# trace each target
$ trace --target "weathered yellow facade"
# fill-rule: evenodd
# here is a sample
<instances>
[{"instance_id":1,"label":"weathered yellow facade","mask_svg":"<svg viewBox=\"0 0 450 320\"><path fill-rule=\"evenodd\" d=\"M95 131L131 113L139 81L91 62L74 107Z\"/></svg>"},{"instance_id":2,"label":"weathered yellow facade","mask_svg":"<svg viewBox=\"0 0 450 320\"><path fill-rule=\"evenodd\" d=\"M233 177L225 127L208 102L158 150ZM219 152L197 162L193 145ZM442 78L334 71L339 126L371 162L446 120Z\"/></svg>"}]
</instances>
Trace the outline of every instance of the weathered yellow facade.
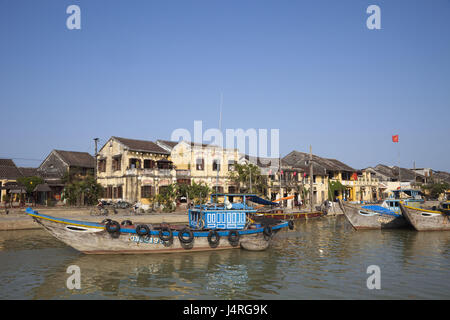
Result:
<instances>
[{"instance_id":1,"label":"weathered yellow facade","mask_svg":"<svg viewBox=\"0 0 450 320\"><path fill-rule=\"evenodd\" d=\"M233 170L234 164L238 162L239 156L237 149L227 149L211 145L202 145L181 141L171 149L171 158L175 166L178 179L191 180L189 182L204 183L210 187L215 193L217 185L217 192L237 192L237 186L232 183L229 178L229 172Z\"/></svg>"},{"instance_id":2,"label":"weathered yellow facade","mask_svg":"<svg viewBox=\"0 0 450 320\"><path fill-rule=\"evenodd\" d=\"M159 193L160 189L171 184L176 182L176 173L170 160L170 154L150 141L143 141L112 137L108 141L99 151L97 157L97 181L103 186L105 190L103 198L109 200L122 200L130 202L140 201L144 199L149 199L154 195Z\"/></svg>"}]
</instances>

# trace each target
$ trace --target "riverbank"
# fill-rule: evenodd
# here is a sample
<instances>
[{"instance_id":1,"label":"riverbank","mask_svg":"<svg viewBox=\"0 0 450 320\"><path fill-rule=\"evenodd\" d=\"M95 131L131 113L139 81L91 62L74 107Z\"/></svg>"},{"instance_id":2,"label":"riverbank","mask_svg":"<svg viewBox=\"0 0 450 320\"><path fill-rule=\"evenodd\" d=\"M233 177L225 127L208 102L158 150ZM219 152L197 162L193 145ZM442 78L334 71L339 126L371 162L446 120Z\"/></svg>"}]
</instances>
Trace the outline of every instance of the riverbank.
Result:
<instances>
[{"instance_id":1,"label":"riverbank","mask_svg":"<svg viewBox=\"0 0 450 320\"><path fill-rule=\"evenodd\" d=\"M91 208L85 207L80 208L68 207L58 207L56 208L41 208L37 209L38 212L44 214L57 217L61 217L73 220L80 220L92 222L100 222L104 219L109 218L120 222L124 220L130 220L134 222L150 223L155 224L164 222L171 223L188 223L188 216L185 211L180 211L172 213L156 213L135 215L128 210L124 210L118 209L118 214L111 214L107 216L91 216L90 213ZM25 209L18 209L9 209L7 216L3 210L0 213L0 231L25 230L42 228L42 226L35 222L32 218L25 214Z\"/></svg>"}]
</instances>

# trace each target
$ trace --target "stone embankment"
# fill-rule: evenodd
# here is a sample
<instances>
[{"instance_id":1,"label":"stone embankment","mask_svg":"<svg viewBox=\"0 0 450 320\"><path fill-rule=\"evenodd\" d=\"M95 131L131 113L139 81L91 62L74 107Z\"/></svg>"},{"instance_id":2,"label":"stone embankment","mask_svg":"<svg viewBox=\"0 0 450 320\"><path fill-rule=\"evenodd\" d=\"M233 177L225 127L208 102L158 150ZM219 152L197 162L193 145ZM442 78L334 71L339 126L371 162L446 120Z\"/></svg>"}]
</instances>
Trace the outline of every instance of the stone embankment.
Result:
<instances>
[{"instance_id":1,"label":"stone embankment","mask_svg":"<svg viewBox=\"0 0 450 320\"><path fill-rule=\"evenodd\" d=\"M35 210L42 214L74 220L79 220L93 222L100 222L104 219L108 218L120 222L126 220L131 220L132 222L147 223L151 223L155 224L164 222L171 223L180 223L184 224L188 222L188 216L186 211L182 211L171 213L157 213L134 215L136 214L130 212L130 209L124 210L119 209L117 214L110 214L107 216L91 216L90 211L91 213L92 208L56 207L51 208L40 208ZM8 215L3 208L0 212L0 231L14 230L37 229L42 228L39 224L35 222L31 217L25 214L25 209L8 209Z\"/></svg>"}]
</instances>

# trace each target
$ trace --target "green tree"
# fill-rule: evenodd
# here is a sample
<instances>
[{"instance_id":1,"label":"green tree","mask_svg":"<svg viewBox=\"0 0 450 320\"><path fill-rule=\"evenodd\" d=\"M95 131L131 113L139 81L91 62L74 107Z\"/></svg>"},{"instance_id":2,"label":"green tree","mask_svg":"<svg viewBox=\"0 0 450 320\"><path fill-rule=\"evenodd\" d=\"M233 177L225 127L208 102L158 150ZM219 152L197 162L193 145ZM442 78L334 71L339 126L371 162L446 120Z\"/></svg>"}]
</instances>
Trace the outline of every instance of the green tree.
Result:
<instances>
[{"instance_id":1,"label":"green tree","mask_svg":"<svg viewBox=\"0 0 450 320\"><path fill-rule=\"evenodd\" d=\"M63 197L69 205L79 205L83 204L88 205L93 205L97 203L103 191L103 187L95 181L95 179L92 175L82 176L72 175L66 174L63 178L64 183L65 181L64 195Z\"/></svg>"},{"instance_id":2,"label":"green tree","mask_svg":"<svg viewBox=\"0 0 450 320\"><path fill-rule=\"evenodd\" d=\"M240 188L248 192L266 195L268 187L267 182L267 177L262 175L259 167L253 164L249 163L250 164L234 164L234 171L230 171L228 175L230 180L236 184L240 186Z\"/></svg>"},{"instance_id":3,"label":"green tree","mask_svg":"<svg viewBox=\"0 0 450 320\"><path fill-rule=\"evenodd\" d=\"M328 190L328 198L330 201L334 201L335 199L335 193L340 191L343 192L347 188L338 181L329 181Z\"/></svg>"},{"instance_id":4,"label":"green tree","mask_svg":"<svg viewBox=\"0 0 450 320\"><path fill-rule=\"evenodd\" d=\"M422 191L428 194L431 199L438 199L440 195L444 193L445 191L450 189L450 184L449 184L445 182L441 182L439 183L431 183L424 185L421 186Z\"/></svg>"},{"instance_id":5,"label":"green tree","mask_svg":"<svg viewBox=\"0 0 450 320\"><path fill-rule=\"evenodd\" d=\"M195 205L200 204L202 204L208 201L208 198L212 191L206 184L206 183L202 182L198 183L194 182L189 186L188 191L189 198L190 200L191 198Z\"/></svg>"},{"instance_id":6,"label":"green tree","mask_svg":"<svg viewBox=\"0 0 450 320\"><path fill-rule=\"evenodd\" d=\"M30 197L31 197L33 192L37 185L45 183L44 182L44 180L40 177L36 176L32 176L30 177L21 177L17 178L17 182L21 185L24 186L27 194L28 199Z\"/></svg>"},{"instance_id":7,"label":"green tree","mask_svg":"<svg viewBox=\"0 0 450 320\"><path fill-rule=\"evenodd\" d=\"M176 208L175 202L178 194L177 191L177 185L175 184L170 184L172 185L165 186L162 188L160 188L160 192L156 196L156 200L159 204L163 206L163 211L166 212L173 212Z\"/></svg>"}]
</instances>

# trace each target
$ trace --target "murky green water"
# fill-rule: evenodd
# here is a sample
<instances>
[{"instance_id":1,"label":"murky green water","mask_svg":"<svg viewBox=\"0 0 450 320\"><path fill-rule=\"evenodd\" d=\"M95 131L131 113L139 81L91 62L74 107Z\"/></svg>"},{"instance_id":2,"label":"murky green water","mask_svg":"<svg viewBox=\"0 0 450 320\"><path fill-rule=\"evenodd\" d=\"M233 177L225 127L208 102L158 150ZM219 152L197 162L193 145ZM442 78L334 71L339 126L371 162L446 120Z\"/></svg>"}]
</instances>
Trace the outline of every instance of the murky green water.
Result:
<instances>
[{"instance_id":1,"label":"murky green water","mask_svg":"<svg viewBox=\"0 0 450 320\"><path fill-rule=\"evenodd\" d=\"M271 248L263 252L251 252L240 250L230 250L214 252L174 254L90 256L81 254L60 242L42 230L0 232L0 299L228 299L450 299L450 232L417 232L410 230L368 231L354 231L343 217L333 218L323 218L297 223L294 231L279 233ZM78 265L81 270L81 290L67 290L66 282L69 275L65 272L70 265ZM366 283L368 276L367 267L371 265L379 265L381 272L381 289L368 290Z\"/></svg>"}]
</instances>

